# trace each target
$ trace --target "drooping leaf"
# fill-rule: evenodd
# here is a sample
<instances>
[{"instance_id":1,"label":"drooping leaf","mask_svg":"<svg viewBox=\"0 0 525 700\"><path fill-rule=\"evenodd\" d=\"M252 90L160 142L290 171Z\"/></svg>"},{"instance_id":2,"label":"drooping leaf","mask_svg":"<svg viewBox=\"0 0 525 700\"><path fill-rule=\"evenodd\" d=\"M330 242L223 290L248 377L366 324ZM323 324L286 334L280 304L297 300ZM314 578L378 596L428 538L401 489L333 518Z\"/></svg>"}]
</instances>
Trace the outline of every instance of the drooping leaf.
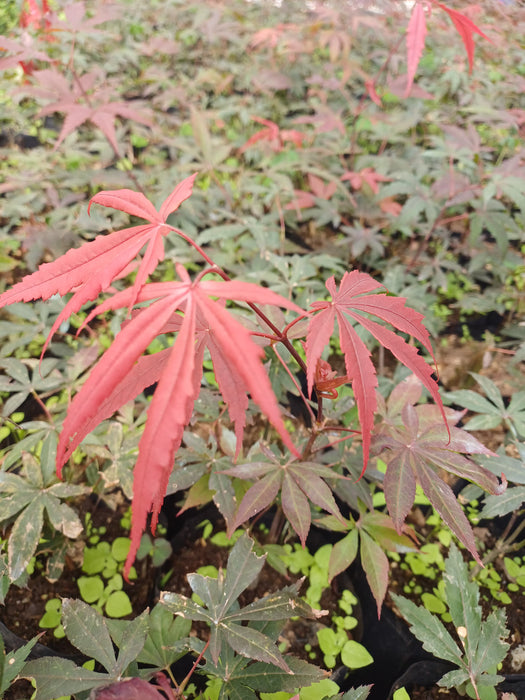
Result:
<instances>
[{"instance_id":1,"label":"drooping leaf","mask_svg":"<svg viewBox=\"0 0 525 700\"><path fill-rule=\"evenodd\" d=\"M362 530L360 533L360 550L361 562L366 575L367 580L377 605L378 619L380 616L382 603L385 596L388 584L389 563L386 555L382 548L372 538L368 533Z\"/></svg>"},{"instance_id":2,"label":"drooping leaf","mask_svg":"<svg viewBox=\"0 0 525 700\"><path fill-rule=\"evenodd\" d=\"M449 16L460 35L465 46L467 53L469 65L469 72L472 72L474 57L474 47L473 34L476 33L481 36L490 41L489 37L478 28L470 18L463 14L438 2L435 4L445 11Z\"/></svg>"},{"instance_id":3,"label":"drooping leaf","mask_svg":"<svg viewBox=\"0 0 525 700\"><path fill-rule=\"evenodd\" d=\"M359 539L359 534L357 528L353 527L345 537L334 544L330 557L328 577L330 581L340 573L348 568L352 563L357 555Z\"/></svg>"},{"instance_id":4,"label":"drooping leaf","mask_svg":"<svg viewBox=\"0 0 525 700\"><path fill-rule=\"evenodd\" d=\"M123 390L123 382L153 338L160 334L179 309L185 311L174 344L163 363L156 390L148 412L148 419L139 446L139 455L135 469L133 515L131 535L132 543L125 570L129 570L144 528L148 512L153 511L153 527L165 494L175 452L180 445L184 428L190 419L194 402L199 393L202 368L197 362L202 357L195 344L197 314L205 320L222 352L237 372L237 395L242 402L247 391L271 421L287 446L294 454L298 454L285 427L268 377L262 364L263 350L252 341L248 331L218 302L212 301L209 297L230 298L253 302L278 304L299 311L294 304L265 288L240 282L206 282L192 283L184 268L177 266L182 282L146 284L139 293L138 301L156 301L136 314L123 327L112 346L106 351L73 401L64 424L57 450L57 465L60 469L90 428L107 415L107 405L115 406L115 392L120 396L126 396L128 392ZM134 302L132 288L114 295L93 312L125 307Z\"/></svg>"},{"instance_id":5,"label":"drooping leaf","mask_svg":"<svg viewBox=\"0 0 525 700\"><path fill-rule=\"evenodd\" d=\"M436 382L432 377L432 369L414 347L405 342L402 338L363 314L371 314L390 324L399 330L414 337L432 354L428 330L422 325L423 316L405 306L405 299L375 293L382 286L368 275L357 271L344 274L338 291L333 276L327 281L326 286L332 297L332 302L316 302L312 304L312 314L308 328L306 347L308 389L310 396L313 388L315 369L322 352L331 337L335 319L339 325L340 345L345 357L346 372L352 384L357 404L363 439L363 474L368 461L372 428L377 402L375 392L377 385L376 372L370 357L370 352L353 327L351 321L357 321L416 375L428 390L444 416L443 407Z\"/></svg>"},{"instance_id":6,"label":"drooping leaf","mask_svg":"<svg viewBox=\"0 0 525 700\"><path fill-rule=\"evenodd\" d=\"M281 500L283 511L286 517L299 537L303 546L305 546L306 538L310 529L311 519L310 505L307 498L287 470L285 472L282 484Z\"/></svg>"},{"instance_id":7,"label":"drooping leaf","mask_svg":"<svg viewBox=\"0 0 525 700\"><path fill-rule=\"evenodd\" d=\"M405 91L405 98L409 95L411 90L417 68L424 48L427 31L426 26L425 9L422 3L416 2L413 7L407 30L406 42L407 50L407 83Z\"/></svg>"},{"instance_id":8,"label":"drooping leaf","mask_svg":"<svg viewBox=\"0 0 525 700\"><path fill-rule=\"evenodd\" d=\"M271 504L277 496L282 483L282 473L278 470L273 469L271 472L261 479L248 489L241 502L235 520L235 522L231 529L233 531L241 524Z\"/></svg>"}]
</instances>

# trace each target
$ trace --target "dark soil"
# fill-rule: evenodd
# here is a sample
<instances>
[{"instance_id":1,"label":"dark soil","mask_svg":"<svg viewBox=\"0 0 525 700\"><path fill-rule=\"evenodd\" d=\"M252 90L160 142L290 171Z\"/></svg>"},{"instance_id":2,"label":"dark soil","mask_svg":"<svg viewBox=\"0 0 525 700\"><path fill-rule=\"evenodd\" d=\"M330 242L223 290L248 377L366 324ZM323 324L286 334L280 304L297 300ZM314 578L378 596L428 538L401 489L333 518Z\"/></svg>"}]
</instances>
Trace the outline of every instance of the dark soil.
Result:
<instances>
[{"instance_id":1,"label":"dark soil","mask_svg":"<svg viewBox=\"0 0 525 700\"><path fill-rule=\"evenodd\" d=\"M26 587L20 588L12 585L0 610L0 621L15 635L26 642L41 633L40 644L61 655L72 656L79 664L83 661L79 656L78 650L71 646L66 638L58 639L54 637L53 630L44 630L38 625L44 613L46 602L53 598L80 598L76 579L83 574L81 569L83 542L78 540L78 547L71 551L66 559L66 568L60 579L55 583L48 582L43 573L37 572L31 576ZM114 511L103 502L87 498L75 508L83 522L86 513L90 512L94 528L106 527L104 538L108 543L121 536L126 536L130 533L122 529L120 521L129 504L121 503ZM137 562L137 569L140 573L137 581L130 584L124 583L124 589L131 601L134 611L130 618L134 617L151 604L154 593L154 580L147 562ZM4 700L27 700L35 690L27 681L18 681L4 694ZM13 648L12 640L6 640L6 652ZM145 570L140 571L141 564L145 565Z\"/></svg>"}]
</instances>

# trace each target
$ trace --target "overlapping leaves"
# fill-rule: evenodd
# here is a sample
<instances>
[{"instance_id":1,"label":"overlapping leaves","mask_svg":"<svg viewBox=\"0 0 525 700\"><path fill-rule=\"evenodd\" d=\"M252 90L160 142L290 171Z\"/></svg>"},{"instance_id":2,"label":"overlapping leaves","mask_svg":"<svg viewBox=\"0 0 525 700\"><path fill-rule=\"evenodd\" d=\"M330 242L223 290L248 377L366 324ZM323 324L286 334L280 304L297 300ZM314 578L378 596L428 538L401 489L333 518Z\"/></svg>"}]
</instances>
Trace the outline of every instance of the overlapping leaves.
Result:
<instances>
[{"instance_id":1,"label":"overlapping leaves","mask_svg":"<svg viewBox=\"0 0 525 700\"><path fill-rule=\"evenodd\" d=\"M229 528L231 533L243 523L272 504L280 492L283 511L304 546L311 524L311 502L331 514L341 522L345 523L330 489L324 479L344 478L327 467L314 462L296 461L281 464L276 459L268 462L252 461L228 469L223 473L242 479L257 479L256 483L251 486L244 496L234 520Z\"/></svg>"},{"instance_id":2,"label":"overlapping leaves","mask_svg":"<svg viewBox=\"0 0 525 700\"><path fill-rule=\"evenodd\" d=\"M191 195L195 174L181 182L165 200L158 211L144 195L126 189L99 193L90 201L106 206L112 206L130 214L144 218L151 223L114 232L109 236L99 236L77 249L73 249L53 262L42 264L37 271L22 280L0 296L0 308L9 304L41 298L45 300L56 294L64 295L71 291L73 295L54 322L43 350L51 337L65 320L78 311L84 303L94 300L100 292L108 289L113 281L128 274L134 266L133 262L136 255L146 246L143 258L138 268L133 288L134 292L130 300L130 306L134 305L139 290L164 255L163 238L170 230L165 220Z\"/></svg>"},{"instance_id":3,"label":"overlapping leaves","mask_svg":"<svg viewBox=\"0 0 525 700\"><path fill-rule=\"evenodd\" d=\"M177 264L180 282L146 284L138 294L138 302L153 302L139 311L122 329L114 343L105 353L72 403L59 440L57 464L60 469L87 433L101 421L151 383L158 382L139 447L139 454L134 473L133 520L131 534L132 544L126 566L129 570L149 511L153 510L154 524L165 494L175 452L180 446L184 429L191 417L194 402L200 391L204 345L210 347L219 385L241 438L248 391L274 426L288 448L299 456L284 425L277 402L262 362L263 350L253 342L248 331L213 297L274 304L296 309L294 304L267 289L242 282L191 281L185 269ZM153 338L173 328L178 330L175 342L171 348L138 362ZM135 290L131 288L115 294L92 313L129 306L134 300ZM201 342L196 342L199 333L198 320L200 324ZM181 319L176 311L184 311Z\"/></svg>"},{"instance_id":4,"label":"overlapping leaves","mask_svg":"<svg viewBox=\"0 0 525 700\"><path fill-rule=\"evenodd\" d=\"M346 372L354 391L363 438L363 474L368 460L374 417L377 406L376 393L377 381L376 372L369 350L353 326L352 320L358 323L369 332L400 361L414 373L428 390L440 409L444 419L443 407L436 382L432 377L432 369L414 346L408 344L403 338L384 326L369 318L370 314L390 324L401 331L414 337L432 354L429 334L422 322L423 315L405 306L406 299L388 296L384 293L376 293L382 286L369 275L356 271L344 274L338 290L333 276L325 283L333 301L314 302L311 306L314 312L308 326L306 348L308 389L310 395L314 385L315 368L324 348L330 341L336 319L339 327L340 346L345 358Z\"/></svg>"}]
</instances>

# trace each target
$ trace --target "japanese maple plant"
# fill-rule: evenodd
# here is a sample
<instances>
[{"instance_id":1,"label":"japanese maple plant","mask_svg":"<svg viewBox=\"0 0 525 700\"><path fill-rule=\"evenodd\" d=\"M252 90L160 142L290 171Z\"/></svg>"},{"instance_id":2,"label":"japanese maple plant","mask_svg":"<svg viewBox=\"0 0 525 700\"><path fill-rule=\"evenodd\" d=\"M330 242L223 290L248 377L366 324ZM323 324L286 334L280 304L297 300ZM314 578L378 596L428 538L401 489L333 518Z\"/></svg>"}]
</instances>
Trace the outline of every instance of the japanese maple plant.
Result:
<instances>
[{"instance_id":1,"label":"japanese maple plant","mask_svg":"<svg viewBox=\"0 0 525 700\"><path fill-rule=\"evenodd\" d=\"M173 225L171 217L191 195L198 173L181 180L157 210L143 192L127 189L97 192L88 206L114 208L143 222L99 237L42 266L0 296L0 306L72 294L51 328L51 337L67 319L102 294L106 296L84 321L88 325L96 315L125 308L128 313L119 332L72 401L61 431L57 453L58 475L87 435L121 407L155 384L134 470L131 542L124 573L128 575L149 517L153 532L171 475L203 383L203 364L209 352L217 385L227 410L236 440L230 467L220 472L221 495L215 500L230 533L274 505L305 544L313 517L325 512L324 525L346 534L332 553L331 576L346 568L356 556L358 529L361 535L362 562L380 611L387 587L388 563L382 547L409 544L405 522L419 484L440 516L477 560L472 530L449 485L440 477L441 469L471 480L495 495L506 486L466 455L491 453L482 444L456 427L459 415L443 406L439 393L429 335L422 314L406 306L404 298L394 297L369 275L357 270L346 271L338 282L333 276L326 281L327 297L313 302L306 310L267 287L232 278L192 237ZM67 115L56 145L87 119L101 128L118 155L113 121L116 115L137 119L141 116L120 103L107 101L101 106L78 105L97 80L94 73L77 80L73 94L53 67L43 76L53 81L56 99L41 114L62 111ZM408 94L426 40L425 14L431 6L445 10L460 33L472 64L474 33L483 34L467 17L436 2L415 2L407 33ZM337 487L342 481L354 484L365 472L371 455L380 455L387 466L383 484L388 513L373 525L362 515L356 524L349 514L366 505L351 492L341 513L346 491ZM364 337L367 333L413 373L420 389L395 393L387 406L379 405L376 370ZM289 375L309 417L309 427L292 430L293 423L284 416L266 367L270 357ZM164 238L174 232L198 252L202 262L194 276L179 260L174 262L175 281L149 281L165 255ZM359 475L327 463L319 457L345 441L363 449ZM358 421L336 423L325 409L326 402L337 400L338 387L351 384ZM250 398L268 421L260 433L258 457L252 457L244 437ZM260 116L256 120L267 127L245 144L245 148L262 139L302 143L296 132L280 132L275 124ZM45 55L4 42L4 48L14 54L5 61L47 60ZM414 407L423 386L436 405ZM235 478L251 482L239 500L231 482ZM164 349L152 353L147 350L156 339L162 339ZM378 100L372 81L366 84L371 99ZM430 362L420 352L412 339L430 355ZM374 427L378 405L383 420ZM339 373L333 368L340 357ZM285 347L287 360L279 353Z\"/></svg>"},{"instance_id":2,"label":"japanese maple plant","mask_svg":"<svg viewBox=\"0 0 525 700\"><path fill-rule=\"evenodd\" d=\"M218 386L227 407L237 440L236 458L241 459L248 394L275 429L275 437L289 453L278 468L247 463L232 467L229 475L256 479L233 514L228 502L221 509L231 531L276 501L304 544L311 525L310 502L345 523L328 484L344 476L312 462L316 441L323 433L334 435L333 426L323 418L323 400L337 397L335 389L348 381L352 385L359 418L363 458L361 476L368 463L376 409L376 372L368 348L354 326L357 322L417 376L438 406L442 423L432 422L432 442L418 430L415 414L406 409L406 432L398 431L388 447L404 454L389 463L385 484L387 502L399 534L414 497L418 480L437 510L473 555L477 557L470 528L449 487L429 467L424 452L434 450L436 465L473 479L495 494L501 488L493 474L465 458L459 462L455 452L489 452L473 439L461 441L449 427L432 367L414 346L379 320L417 340L432 355L432 347L421 314L407 307L404 299L391 296L371 276L355 270L345 273L339 285L332 276L325 284L331 299L313 302L307 311L265 287L230 278L195 241L167 220L191 194L196 174L179 183L158 209L142 194L126 189L98 192L89 204L112 207L149 222L100 236L40 268L0 296L0 305L73 293L52 327L53 334L64 320L103 292L110 295L87 316L86 323L103 312L124 308L129 310L128 318L71 403L58 443L57 468L59 475L75 449L98 424L150 386L156 383L134 471L131 544L124 572L130 570L150 513L154 532L174 462L201 388L204 350L209 349ZM308 439L294 440L286 426L264 365L265 353L258 339L273 347L283 344L307 379L307 396L297 387L309 411L316 411ZM164 255L163 237L173 230L202 254L203 267L193 280L184 265L175 262L176 282L147 282ZM228 302L245 303L269 330L252 333L227 306ZM340 377L322 357L334 334L337 325L339 342L347 374ZM296 316L279 329L261 306L285 308ZM154 354L144 354L154 338L172 334L174 343ZM128 274L135 269L134 283L119 292L111 284ZM379 607L386 591L386 578L372 587ZM303 354L297 329L301 320L307 320Z\"/></svg>"}]
</instances>

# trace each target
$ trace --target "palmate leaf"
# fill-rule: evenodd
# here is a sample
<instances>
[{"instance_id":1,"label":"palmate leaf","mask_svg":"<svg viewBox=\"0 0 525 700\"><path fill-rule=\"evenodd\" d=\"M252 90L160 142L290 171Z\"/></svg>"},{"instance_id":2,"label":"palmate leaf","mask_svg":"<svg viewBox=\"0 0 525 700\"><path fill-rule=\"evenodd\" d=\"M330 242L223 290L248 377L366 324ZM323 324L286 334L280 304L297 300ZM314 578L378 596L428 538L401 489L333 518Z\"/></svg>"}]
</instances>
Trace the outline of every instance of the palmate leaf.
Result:
<instances>
[{"instance_id":1,"label":"palmate leaf","mask_svg":"<svg viewBox=\"0 0 525 700\"><path fill-rule=\"evenodd\" d=\"M414 4L408 25L406 38L407 56L407 83L405 91L405 98L409 95L417 68L423 52L427 32L424 3L418 0ZM434 3L448 14L460 36L466 48L469 65L469 72L473 72L474 48L473 34L476 33L489 41L490 40L469 17L439 2Z\"/></svg>"},{"instance_id":2,"label":"palmate leaf","mask_svg":"<svg viewBox=\"0 0 525 700\"><path fill-rule=\"evenodd\" d=\"M367 330L400 361L414 373L428 390L444 416L443 407L436 382L432 377L432 369L414 347L386 327L362 314L371 314L390 324L402 332L410 335L420 342L432 356L432 351L428 332L422 323L423 315L405 306L405 299L388 296L377 292L382 286L368 275L357 271L344 274L338 291L333 276L325 284L332 297L332 302L316 302L312 304L312 315L308 327L306 349L308 390L310 396L314 385L315 368L324 348L329 343L336 319L339 327L340 345L345 357L346 372L354 391L362 433L363 445L363 475L368 461L372 429L377 403L375 391L377 384L376 372L370 356L370 352L350 322L355 320Z\"/></svg>"},{"instance_id":3,"label":"palmate leaf","mask_svg":"<svg viewBox=\"0 0 525 700\"><path fill-rule=\"evenodd\" d=\"M178 318L177 310L184 312L175 342L163 361L162 369L139 446L139 454L134 473L134 495L132 511L131 545L124 572L128 572L139 544L149 511L153 512L153 529L165 494L175 452L181 444L183 432L191 417L194 402L199 394L202 372L202 348L195 344L198 317L204 320L221 352L236 372L235 386L229 386L228 400L244 402L248 391L294 455L298 454L284 425L277 402L262 362L264 352L252 339L249 333L220 302L214 301L209 297L279 305L300 312L296 305L265 288L243 282L192 282L184 268L178 264L176 268L182 282L144 284L138 295L137 302L154 302L142 309L124 326L114 342L102 357L73 401L64 424L57 450L57 467L59 471L89 430L107 415L108 405L114 408L122 397L128 395L127 378L139 358L153 339L164 331L170 319ZM99 306L92 314L128 306L135 301L135 290L131 288L118 293Z\"/></svg>"},{"instance_id":4,"label":"palmate leaf","mask_svg":"<svg viewBox=\"0 0 525 700\"><path fill-rule=\"evenodd\" d=\"M311 512L310 501L330 513L345 526L346 522L340 512L330 489L323 479L342 479L346 478L321 465L312 462L294 461L282 465L277 461L242 464L224 471L228 475L243 479L249 479L261 477L244 495L234 520L229 528L230 536L236 528L271 504L281 489L281 503L284 513L304 546L311 524Z\"/></svg>"},{"instance_id":5,"label":"palmate leaf","mask_svg":"<svg viewBox=\"0 0 525 700\"><path fill-rule=\"evenodd\" d=\"M449 427L450 441L435 407L424 405L415 407L407 403L401 411L404 426L387 424L378 427L375 437L373 450L387 463L384 485L386 503L396 529L400 532L404 521L413 503L416 482L419 482L425 494L446 523L474 556L478 559L471 527L451 488L441 479L435 469L442 469L475 482L487 491L494 494L502 493L506 487L506 481L500 484L496 476L461 453L492 455L491 451L466 432L453 426Z\"/></svg>"},{"instance_id":6,"label":"palmate leaf","mask_svg":"<svg viewBox=\"0 0 525 700\"><path fill-rule=\"evenodd\" d=\"M288 619L292 615L317 618L325 612L313 611L298 595L298 586L294 585L265 597L239 610L237 602L238 596L257 578L266 557L259 557L252 551L253 541L244 533L236 542L230 553L225 574L220 570L217 580L193 573L187 577L193 591L202 599L204 607L181 595L168 592L162 594L161 601L169 611L186 619L206 621L210 627L209 652L214 665L228 657L227 646L225 654L220 652L226 644L242 656L275 665L289 674L290 669L271 636L264 633L264 626L257 630L257 625L241 626L240 622L244 620L269 622ZM270 626L270 633L275 630Z\"/></svg>"},{"instance_id":7,"label":"palmate leaf","mask_svg":"<svg viewBox=\"0 0 525 700\"><path fill-rule=\"evenodd\" d=\"M481 36L490 41L489 37L480 30L472 20L465 15L437 1L436 5L445 11L449 16L461 37L467 52L469 67L469 72L472 72L474 57L474 47L473 34L476 33Z\"/></svg>"},{"instance_id":8,"label":"palmate leaf","mask_svg":"<svg viewBox=\"0 0 525 700\"><path fill-rule=\"evenodd\" d=\"M446 673L437 685L451 687L470 681L475 689L479 686L495 686L502 678L489 672L505 658L509 646L504 640L508 635L505 612L501 609L494 611L483 621L479 600L479 589L477 584L470 580L468 567L457 547L452 545L445 566L445 594L453 624L461 638L462 650L456 643L438 618L423 607L418 607L411 601L393 594L394 603L411 626L411 630L423 643L424 648L437 656L455 664L460 669Z\"/></svg>"},{"instance_id":9,"label":"palmate leaf","mask_svg":"<svg viewBox=\"0 0 525 700\"><path fill-rule=\"evenodd\" d=\"M70 250L54 262L42 264L38 270L0 295L0 308L15 302L28 301L40 298L46 300L56 294L64 295L73 290L73 295L54 322L43 349L43 354L51 337L70 315L79 311L84 303L94 300L100 292L108 289L112 283L128 270L131 262L143 247L147 246L142 261L139 266L128 306L133 306L142 285L164 255L163 238L171 229L165 222L168 216L176 210L191 194L196 175L192 175L181 182L164 202L158 212L142 194L125 189L112 192L100 192L92 198L90 205L96 203L106 206L112 206L132 215L145 218L151 223L117 231L108 236L99 236L77 249Z\"/></svg>"}]
</instances>

